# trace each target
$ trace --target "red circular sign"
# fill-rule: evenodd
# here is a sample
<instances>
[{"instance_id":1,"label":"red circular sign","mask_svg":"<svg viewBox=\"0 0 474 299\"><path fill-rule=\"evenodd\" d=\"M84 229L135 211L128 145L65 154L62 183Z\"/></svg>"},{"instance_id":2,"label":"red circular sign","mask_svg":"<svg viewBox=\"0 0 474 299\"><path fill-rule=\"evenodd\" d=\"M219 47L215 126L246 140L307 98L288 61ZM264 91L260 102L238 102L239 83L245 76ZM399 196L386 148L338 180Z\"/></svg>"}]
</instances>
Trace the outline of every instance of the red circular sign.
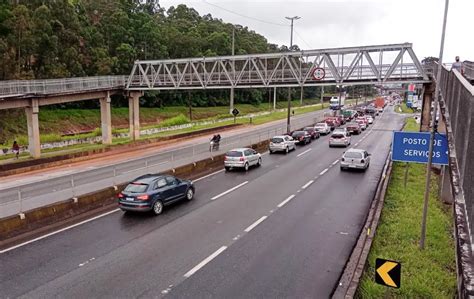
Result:
<instances>
[{"instance_id":1,"label":"red circular sign","mask_svg":"<svg viewBox=\"0 0 474 299\"><path fill-rule=\"evenodd\" d=\"M322 80L325 76L325 70L322 68L317 67L315 68L314 69L312 73L312 77L316 80Z\"/></svg>"}]
</instances>

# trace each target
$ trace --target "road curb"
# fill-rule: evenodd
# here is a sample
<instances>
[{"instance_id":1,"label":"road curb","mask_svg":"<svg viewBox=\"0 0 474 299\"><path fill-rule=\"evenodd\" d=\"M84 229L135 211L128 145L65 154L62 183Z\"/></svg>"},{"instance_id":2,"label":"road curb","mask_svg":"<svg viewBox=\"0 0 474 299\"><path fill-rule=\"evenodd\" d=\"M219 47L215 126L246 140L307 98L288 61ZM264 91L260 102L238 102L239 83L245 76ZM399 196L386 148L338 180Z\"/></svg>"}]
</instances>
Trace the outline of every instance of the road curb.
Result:
<instances>
[{"instance_id":1,"label":"road curb","mask_svg":"<svg viewBox=\"0 0 474 299\"><path fill-rule=\"evenodd\" d=\"M376 231L384 204L385 196L391 176L393 162L391 160L391 152L389 152L377 186L376 192L364 225L354 248L346 265L333 294L332 298L354 298L356 292L359 285L360 279L364 271L367 260Z\"/></svg>"}]
</instances>

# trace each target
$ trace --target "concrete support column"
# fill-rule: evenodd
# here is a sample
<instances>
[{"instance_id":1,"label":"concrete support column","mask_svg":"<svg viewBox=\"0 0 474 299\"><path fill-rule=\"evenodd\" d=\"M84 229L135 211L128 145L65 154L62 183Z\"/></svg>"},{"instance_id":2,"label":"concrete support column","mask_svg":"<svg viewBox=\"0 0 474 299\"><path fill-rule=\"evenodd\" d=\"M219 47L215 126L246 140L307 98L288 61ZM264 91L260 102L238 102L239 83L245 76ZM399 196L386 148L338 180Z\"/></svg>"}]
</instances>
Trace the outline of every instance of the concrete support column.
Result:
<instances>
[{"instance_id":1,"label":"concrete support column","mask_svg":"<svg viewBox=\"0 0 474 299\"><path fill-rule=\"evenodd\" d=\"M234 108L234 90L233 86L230 90L230 107L229 112L231 115Z\"/></svg>"},{"instance_id":2,"label":"concrete support column","mask_svg":"<svg viewBox=\"0 0 474 299\"><path fill-rule=\"evenodd\" d=\"M130 135L130 139L135 141L139 139L140 135L139 109L139 99L142 94L141 92L133 92L129 94L129 115Z\"/></svg>"},{"instance_id":3,"label":"concrete support column","mask_svg":"<svg viewBox=\"0 0 474 299\"><path fill-rule=\"evenodd\" d=\"M277 93L277 89L278 88L274 87L273 98L273 110L276 110L276 103Z\"/></svg>"},{"instance_id":4,"label":"concrete support column","mask_svg":"<svg viewBox=\"0 0 474 299\"><path fill-rule=\"evenodd\" d=\"M304 93L303 86L301 86L300 95L300 104L302 107L303 103L303 99Z\"/></svg>"},{"instance_id":5,"label":"concrete support column","mask_svg":"<svg viewBox=\"0 0 474 299\"><path fill-rule=\"evenodd\" d=\"M39 121L38 117L39 111L38 99L32 99L29 107L25 108L27 122L28 136L28 147L30 155L34 158L40 158L41 154L40 139L39 125Z\"/></svg>"},{"instance_id":6,"label":"concrete support column","mask_svg":"<svg viewBox=\"0 0 474 299\"><path fill-rule=\"evenodd\" d=\"M430 130L430 122L431 108L431 104L433 101L434 94L435 88L435 84L433 83L428 83L430 84L425 84L423 88L424 89L423 94L422 110L421 119L421 131L424 132L429 132Z\"/></svg>"},{"instance_id":7,"label":"concrete support column","mask_svg":"<svg viewBox=\"0 0 474 299\"><path fill-rule=\"evenodd\" d=\"M100 99L101 124L102 138L102 143L105 144L112 144L112 133L111 112L111 101L110 96L107 92L107 97Z\"/></svg>"},{"instance_id":8,"label":"concrete support column","mask_svg":"<svg viewBox=\"0 0 474 299\"><path fill-rule=\"evenodd\" d=\"M451 184L449 166L442 166L441 176L440 181L440 197L442 201L442 202L451 204L454 202L454 198L452 194Z\"/></svg>"}]
</instances>

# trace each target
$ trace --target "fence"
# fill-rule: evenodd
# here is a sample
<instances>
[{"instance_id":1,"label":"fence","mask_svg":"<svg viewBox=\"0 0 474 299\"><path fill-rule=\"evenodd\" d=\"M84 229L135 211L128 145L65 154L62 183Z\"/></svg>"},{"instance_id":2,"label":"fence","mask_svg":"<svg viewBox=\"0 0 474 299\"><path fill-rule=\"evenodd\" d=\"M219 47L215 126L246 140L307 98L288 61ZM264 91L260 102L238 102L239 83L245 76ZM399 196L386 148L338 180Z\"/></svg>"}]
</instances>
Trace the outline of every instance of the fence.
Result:
<instances>
[{"instance_id":1,"label":"fence","mask_svg":"<svg viewBox=\"0 0 474 299\"><path fill-rule=\"evenodd\" d=\"M474 229L474 160L470 157L474 151L474 100L474 88L457 70L451 71L443 67L441 81L437 82L441 91L440 107L442 116L445 123L448 137L450 161L449 166L449 172L443 175L450 175L451 190L451 196L454 202L454 215L456 239L456 248L458 287L458 296L464 298L474 296L474 267L472 251L472 233Z\"/></svg>"},{"instance_id":2,"label":"fence","mask_svg":"<svg viewBox=\"0 0 474 299\"><path fill-rule=\"evenodd\" d=\"M0 218L11 216L46 205L63 201L109 187L128 182L141 175L148 173L156 173L171 169L222 154L233 148L248 146L268 139L275 135L286 133L286 124L281 122L264 128L221 139L219 151L210 152L208 143L201 143L127 161L117 164L78 172L74 171L70 173L62 172L61 176L13 187L0 188ZM292 121L292 128L298 128L315 123L325 112L321 110L314 113L309 113L299 117L294 117Z\"/></svg>"},{"instance_id":3,"label":"fence","mask_svg":"<svg viewBox=\"0 0 474 299\"><path fill-rule=\"evenodd\" d=\"M57 79L35 80L20 80L0 81L0 95L44 94L70 93L100 89L107 89L124 88L128 76L97 76L95 77L82 77Z\"/></svg>"}]
</instances>

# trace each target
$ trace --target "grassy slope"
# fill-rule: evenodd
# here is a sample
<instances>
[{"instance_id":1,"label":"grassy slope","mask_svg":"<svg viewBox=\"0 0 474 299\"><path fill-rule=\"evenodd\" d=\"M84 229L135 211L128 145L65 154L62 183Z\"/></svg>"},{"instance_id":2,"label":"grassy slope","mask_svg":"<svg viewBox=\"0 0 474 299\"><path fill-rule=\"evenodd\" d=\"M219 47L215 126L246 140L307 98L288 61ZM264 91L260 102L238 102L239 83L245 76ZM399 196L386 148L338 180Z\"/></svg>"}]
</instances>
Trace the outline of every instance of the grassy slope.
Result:
<instances>
[{"instance_id":1,"label":"grassy slope","mask_svg":"<svg viewBox=\"0 0 474 299\"><path fill-rule=\"evenodd\" d=\"M406 103L404 102L402 103L400 104L402 105L398 105L395 107L395 111L400 113L404 113L410 114L415 113L413 110L413 109L407 107ZM400 108L401 108L401 112L400 112Z\"/></svg>"},{"instance_id":2,"label":"grassy slope","mask_svg":"<svg viewBox=\"0 0 474 299\"><path fill-rule=\"evenodd\" d=\"M163 132L151 135L141 136L141 139L153 138L191 132L209 128L213 128L231 124L234 122L232 121L227 121L209 125L201 125L183 129ZM44 156L52 156L65 152L70 153L106 147L105 145L99 144L79 144L81 145L70 146L66 148L58 148L47 150L43 150ZM268 115L259 116L253 118L252 124L256 125L280 119L286 118L288 112L275 112ZM315 106L302 107L294 110L296 115L302 114L322 109L320 104ZM76 138L79 136L63 137L53 134L42 134L41 137L42 142L53 140L58 138L65 139ZM127 138L114 138L113 143L115 145L128 143L131 141ZM14 156L10 154L8 155L0 155L0 161L10 159ZM172 126L172 120L179 118L175 116L164 121L160 124L167 123ZM18 138L20 144L27 144L26 136L22 136ZM80 137L92 136L96 135L100 132L97 129L95 132L88 134L81 134ZM249 119L238 119L236 123L245 124L249 124ZM29 159L27 152L20 155L20 160ZM249 108L244 106L243 113L250 113L244 108ZM299 102L295 103L294 107L298 106ZM282 108L281 106L277 106L277 108ZM225 111L227 112L227 107Z\"/></svg>"},{"instance_id":3,"label":"grassy slope","mask_svg":"<svg viewBox=\"0 0 474 299\"><path fill-rule=\"evenodd\" d=\"M423 203L426 165L410 163L407 188L404 188L404 181L405 163L395 162L383 209L381 218L369 257L367 266L358 291L358 298L453 298L456 290L456 272L454 245L452 234L452 215L451 206L443 205L438 197L438 179L436 175L432 176L430 201L428 213L426 245L425 250L420 250L418 244L420 236L422 208ZM374 266L376 257L400 261L402 265L401 289L394 289L374 284ZM409 119L405 131L419 131L419 126L413 119Z\"/></svg>"}]
</instances>

